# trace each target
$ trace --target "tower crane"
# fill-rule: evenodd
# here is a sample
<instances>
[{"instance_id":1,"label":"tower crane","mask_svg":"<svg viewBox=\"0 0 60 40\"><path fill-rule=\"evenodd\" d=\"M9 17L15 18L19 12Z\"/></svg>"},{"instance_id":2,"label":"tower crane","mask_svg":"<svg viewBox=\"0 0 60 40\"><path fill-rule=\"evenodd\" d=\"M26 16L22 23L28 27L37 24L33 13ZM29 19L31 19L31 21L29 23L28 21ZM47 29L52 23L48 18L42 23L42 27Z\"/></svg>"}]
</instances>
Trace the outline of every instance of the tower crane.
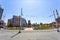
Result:
<instances>
[{"instance_id":1,"label":"tower crane","mask_svg":"<svg viewBox=\"0 0 60 40\"><path fill-rule=\"evenodd\" d=\"M57 17L55 16L55 12L53 11L54 18L55 20L55 24L54 25L56 26L57 30L58 33L59 31L59 27L57 21L57 19L58 17L59 19L59 14L56 8L56 13Z\"/></svg>"}]
</instances>

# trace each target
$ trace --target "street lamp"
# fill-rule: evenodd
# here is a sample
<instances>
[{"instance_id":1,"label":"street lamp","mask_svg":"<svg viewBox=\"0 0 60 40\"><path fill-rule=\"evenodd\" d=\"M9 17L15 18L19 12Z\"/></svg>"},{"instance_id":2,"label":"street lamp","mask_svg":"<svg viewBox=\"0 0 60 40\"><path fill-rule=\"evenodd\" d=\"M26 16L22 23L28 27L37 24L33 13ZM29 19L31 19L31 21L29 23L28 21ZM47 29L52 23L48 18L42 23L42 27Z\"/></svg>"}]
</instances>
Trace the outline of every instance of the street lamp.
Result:
<instances>
[{"instance_id":1,"label":"street lamp","mask_svg":"<svg viewBox=\"0 0 60 40\"><path fill-rule=\"evenodd\" d=\"M22 17L23 15L22 11L22 7L21 9L21 16L19 16L19 24L21 28ZM21 30L19 30L19 33L21 33Z\"/></svg>"},{"instance_id":2,"label":"street lamp","mask_svg":"<svg viewBox=\"0 0 60 40\"><path fill-rule=\"evenodd\" d=\"M21 22L23 13L22 15L22 7L21 9L21 16L19 16L19 25L21 28ZM21 34L21 30L19 30L19 32L12 36L10 37L12 38L19 34L20 32Z\"/></svg>"}]
</instances>

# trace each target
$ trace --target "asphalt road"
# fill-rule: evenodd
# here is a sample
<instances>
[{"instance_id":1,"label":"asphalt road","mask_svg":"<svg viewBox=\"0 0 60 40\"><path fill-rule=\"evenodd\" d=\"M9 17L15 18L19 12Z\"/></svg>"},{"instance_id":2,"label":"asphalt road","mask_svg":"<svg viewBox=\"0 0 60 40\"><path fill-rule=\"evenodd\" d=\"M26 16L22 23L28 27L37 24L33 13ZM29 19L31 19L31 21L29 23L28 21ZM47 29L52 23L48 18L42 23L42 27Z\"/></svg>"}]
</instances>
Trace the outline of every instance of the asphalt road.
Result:
<instances>
[{"instance_id":1,"label":"asphalt road","mask_svg":"<svg viewBox=\"0 0 60 40\"><path fill-rule=\"evenodd\" d=\"M11 38L11 36L16 35L14 34L18 33L18 30L0 30L0 40L60 40L60 32L56 32L56 30L34 30L30 31L22 30L20 31L22 32L17 35Z\"/></svg>"}]
</instances>

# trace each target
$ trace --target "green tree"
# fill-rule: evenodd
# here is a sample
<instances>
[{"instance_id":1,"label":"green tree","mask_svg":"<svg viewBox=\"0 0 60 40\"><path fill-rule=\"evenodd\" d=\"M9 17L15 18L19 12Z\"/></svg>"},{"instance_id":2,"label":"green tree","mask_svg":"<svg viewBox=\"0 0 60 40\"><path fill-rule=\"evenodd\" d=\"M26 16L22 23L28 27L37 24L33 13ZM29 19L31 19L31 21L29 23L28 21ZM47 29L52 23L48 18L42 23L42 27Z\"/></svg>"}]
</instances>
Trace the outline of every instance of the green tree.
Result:
<instances>
[{"instance_id":1,"label":"green tree","mask_svg":"<svg viewBox=\"0 0 60 40\"><path fill-rule=\"evenodd\" d=\"M13 27L13 24L8 24L10 25L6 25L9 27Z\"/></svg>"}]
</instances>

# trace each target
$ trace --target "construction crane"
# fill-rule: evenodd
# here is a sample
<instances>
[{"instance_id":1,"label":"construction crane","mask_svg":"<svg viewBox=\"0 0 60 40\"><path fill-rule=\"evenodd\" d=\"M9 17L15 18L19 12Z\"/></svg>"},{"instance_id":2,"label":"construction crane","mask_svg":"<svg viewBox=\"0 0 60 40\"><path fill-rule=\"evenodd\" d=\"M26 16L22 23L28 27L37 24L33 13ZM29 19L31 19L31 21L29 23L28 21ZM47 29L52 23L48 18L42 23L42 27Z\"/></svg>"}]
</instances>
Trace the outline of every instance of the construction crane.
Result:
<instances>
[{"instance_id":1,"label":"construction crane","mask_svg":"<svg viewBox=\"0 0 60 40\"><path fill-rule=\"evenodd\" d=\"M56 13L57 17L56 21L57 25L57 32L59 32L59 23L58 25L59 18L59 14L57 9L56 8Z\"/></svg>"},{"instance_id":2,"label":"construction crane","mask_svg":"<svg viewBox=\"0 0 60 40\"><path fill-rule=\"evenodd\" d=\"M1 7L1 4L0 7L0 28L4 28L4 20L2 20L3 14L4 9Z\"/></svg>"},{"instance_id":3,"label":"construction crane","mask_svg":"<svg viewBox=\"0 0 60 40\"><path fill-rule=\"evenodd\" d=\"M56 8L56 12L57 18L56 18L54 10L53 13L55 21L55 22L54 26L55 25L57 29L57 32L59 32L59 28L57 20L58 17L59 19L59 14L57 10Z\"/></svg>"},{"instance_id":4,"label":"construction crane","mask_svg":"<svg viewBox=\"0 0 60 40\"><path fill-rule=\"evenodd\" d=\"M57 8L56 11L57 18L59 18L59 14Z\"/></svg>"}]
</instances>

